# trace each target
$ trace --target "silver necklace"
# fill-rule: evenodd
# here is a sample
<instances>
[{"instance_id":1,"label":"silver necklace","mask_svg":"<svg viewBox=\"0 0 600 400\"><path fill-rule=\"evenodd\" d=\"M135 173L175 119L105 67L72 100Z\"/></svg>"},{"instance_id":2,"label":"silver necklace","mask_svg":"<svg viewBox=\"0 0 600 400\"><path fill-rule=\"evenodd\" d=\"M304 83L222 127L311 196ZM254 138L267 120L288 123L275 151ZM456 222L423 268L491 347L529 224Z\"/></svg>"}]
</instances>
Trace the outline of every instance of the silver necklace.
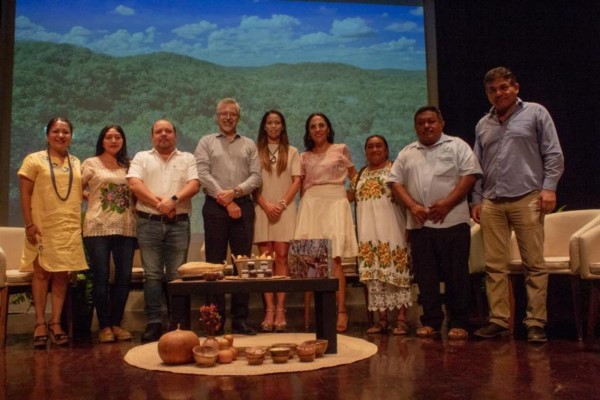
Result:
<instances>
[{"instance_id":1,"label":"silver necklace","mask_svg":"<svg viewBox=\"0 0 600 400\"><path fill-rule=\"evenodd\" d=\"M277 163L277 154L279 150L279 147L277 147L277 149L273 152L271 152L270 148L268 148L269 154L270 152L269 159L272 165Z\"/></svg>"}]
</instances>

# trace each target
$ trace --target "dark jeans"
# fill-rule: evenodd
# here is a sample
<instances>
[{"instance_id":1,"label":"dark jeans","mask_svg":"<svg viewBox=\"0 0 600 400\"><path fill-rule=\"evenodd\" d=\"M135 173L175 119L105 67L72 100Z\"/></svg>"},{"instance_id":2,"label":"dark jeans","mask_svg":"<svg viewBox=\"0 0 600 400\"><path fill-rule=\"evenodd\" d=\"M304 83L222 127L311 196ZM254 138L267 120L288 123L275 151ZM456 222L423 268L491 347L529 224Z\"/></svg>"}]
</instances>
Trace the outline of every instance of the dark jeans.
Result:
<instances>
[{"instance_id":1,"label":"dark jeans","mask_svg":"<svg viewBox=\"0 0 600 400\"><path fill-rule=\"evenodd\" d=\"M165 283L173 280L179 277L177 270L182 264L186 263L191 234L189 220L167 223L148 219L138 216L137 221L137 235L141 259L144 270L144 291L145 313L148 324L161 322L161 311L162 299L165 293Z\"/></svg>"},{"instance_id":2,"label":"dark jeans","mask_svg":"<svg viewBox=\"0 0 600 400\"><path fill-rule=\"evenodd\" d=\"M207 196L202 210L204 222L206 262L221 264L226 259L228 244L233 255L245 255L250 256L253 242L253 234L255 214L253 200L248 195L234 201L241 207L242 215L241 219L232 219L228 214L226 208L218 204L214 198ZM231 294L231 311L233 322L237 323L245 321L249 314L248 304L249 300L249 293ZM218 308L224 325L226 308L224 295L209 295L206 300L208 304L215 304Z\"/></svg>"},{"instance_id":3,"label":"dark jeans","mask_svg":"<svg viewBox=\"0 0 600 400\"><path fill-rule=\"evenodd\" d=\"M92 294L99 323L100 329L113 326L120 326L129 293L136 239L132 237L117 235L110 236L84 237L84 243L93 275L93 289ZM114 284L109 283L111 253L114 264Z\"/></svg>"},{"instance_id":4,"label":"dark jeans","mask_svg":"<svg viewBox=\"0 0 600 400\"><path fill-rule=\"evenodd\" d=\"M420 229L409 230L409 235L415 278L418 285L423 311L421 322L424 326L430 326L438 331L441 327L444 319L444 314L442 310L442 299L440 293L440 282L445 282L445 294L446 304L449 315L449 328L468 328L468 310L470 298L469 275L468 263L470 244L470 228L468 224L460 224L451 227L438 229L425 227Z\"/></svg>"}]
</instances>

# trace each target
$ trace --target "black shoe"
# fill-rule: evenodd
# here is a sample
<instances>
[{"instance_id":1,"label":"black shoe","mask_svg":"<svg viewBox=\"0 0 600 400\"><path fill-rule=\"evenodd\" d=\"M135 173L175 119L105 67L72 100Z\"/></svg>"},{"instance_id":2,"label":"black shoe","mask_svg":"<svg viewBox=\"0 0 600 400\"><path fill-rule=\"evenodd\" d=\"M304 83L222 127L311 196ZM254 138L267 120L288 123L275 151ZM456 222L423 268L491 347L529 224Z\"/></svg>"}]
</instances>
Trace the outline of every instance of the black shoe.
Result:
<instances>
[{"instance_id":1,"label":"black shoe","mask_svg":"<svg viewBox=\"0 0 600 400\"><path fill-rule=\"evenodd\" d=\"M233 333L248 335L256 335L257 332L252 328L246 324L247 323L243 321L241 322L233 322L232 325L232 329Z\"/></svg>"},{"instance_id":2,"label":"black shoe","mask_svg":"<svg viewBox=\"0 0 600 400\"><path fill-rule=\"evenodd\" d=\"M508 336L510 333L509 329L501 326L494 323L489 323L483 327L478 329L473 333L476 337L488 339L497 337Z\"/></svg>"},{"instance_id":3,"label":"black shoe","mask_svg":"<svg viewBox=\"0 0 600 400\"><path fill-rule=\"evenodd\" d=\"M543 343L547 342L547 336L544 328L540 326L531 326L527 328L527 339L528 343Z\"/></svg>"},{"instance_id":4,"label":"black shoe","mask_svg":"<svg viewBox=\"0 0 600 400\"><path fill-rule=\"evenodd\" d=\"M149 342L158 341L162 335L163 329L162 327L162 323L149 323L141 337L141 341L144 342Z\"/></svg>"}]
</instances>

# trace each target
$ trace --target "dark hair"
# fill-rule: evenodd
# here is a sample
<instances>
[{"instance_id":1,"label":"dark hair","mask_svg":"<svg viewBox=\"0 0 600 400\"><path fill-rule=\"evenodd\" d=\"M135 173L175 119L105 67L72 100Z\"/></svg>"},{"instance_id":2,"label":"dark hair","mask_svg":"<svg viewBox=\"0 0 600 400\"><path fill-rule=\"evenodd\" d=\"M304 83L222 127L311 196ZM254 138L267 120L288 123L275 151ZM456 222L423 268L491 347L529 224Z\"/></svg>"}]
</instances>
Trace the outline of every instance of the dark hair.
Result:
<instances>
[{"instance_id":1,"label":"dark hair","mask_svg":"<svg viewBox=\"0 0 600 400\"><path fill-rule=\"evenodd\" d=\"M370 139L374 138L378 138L381 139L384 144L385 149L387 153L387 159L389 159L389 146L387 141L385 137L381 135L377 134L374 134L367 137L364 144L364 148L365 152L367 149L367 145Z\"/></svg>"},{"instance_id":2,"label":"dark hair","mask_svg":"<svg viewBox=\"0 0 600 400\"><path fill-rule=\"evenodd\" d=\"M58 122L62 122L66 123L69 127L72 135L73 133L73 126L71 122L67 119L62 117L53 117L48 123L45 129L45 133L47 137L48 136L51 129L54 124Z\"/></svg>"},{"instance_id":3,"label":"dark hair","mask_svg":"<svg viewBox=\"0 0 600 400\"><path fill-rule=\"evenodd\" d=\"M175 134L177 134L177 129L174 123L171 121L165 118L160 118L153 123L151 127L151 135L153 135L153 130L156 123L160 121L165 121L172 125L173 129Z\"/></svg>"},{"instance_id":4,"label":"dark hair","mask_svg":"<svg viewBox=\"0 0 600 400\"><path fill-rule=\"evenodd\" d=\"M330 121L326 115L322 113L312 113L307 119L305 125L304 145L306 150L310 151L314 148L315 144L310 135L309 125L312 118L318 116L324 119L327 125L329 132L327 138L327 143L334 143L334 139L335 133L333 129Z\"/></svg>"},{"instance_id":5,"label":"dark hair","mask_svg":"<svg viewBox=\"0 0 600 400\"><path fill-rule=\"evenodd\" d=\"M269 110L262 117L259 129L257 141L257 147L262 168L270 173L272 170L268 145L268 136L265 127L268 117L272 114L278 115L282 123L282 131L280 136L279 149L278 148L279 155L277 165L277 174L280 175L287 167L287 163L289 144L285 119L282 113L276 110Z\"/></svg>"},{"instance_id":6,"label":"dark hair","mask_svg":"<svg viewBox=\"0 0 600 400\"><path fill-rule=\"evenodd\" d=\"M504 79L508 80L511 84L515 84L517 81L515 74L509 69L505 67L500 66L492 69L487 72L484 77L484 85L492 82L498 79Z\"/></svg>"},{"instance_id":7,"label":"dark hair","mask_svg":"<svg viewBox=\"0 0 600 400\"><path fill-rule=\"evenodd\" d=\"M413 122L416 123L416 120L419 115L425 112L434 112L437 116L441 123L442 122L444 121L442 114L439 108L435 106L431 105L427 105L427 106L420 107L415 113Z\"/></svg>"},{"instance_id":8,"label":"dark hair","mask_svg":"<svg viewBox=\"0 0 600 400\"><path fill-rule=\"evenodd\" d=\"M105 149L103 145L103 141L105 137L109 130L113 129L117 131L121 136L123 141L123 145L119 151L116 155L117 163L123 167L128 168L130 164L130 159L128 155L127 149L126 138L124 131L119 125L114 124L112 125L108 125L103 128L100 133L96 145L96 151L95 155L98 156L105 152Z\"/></svg>"}]
</instances>

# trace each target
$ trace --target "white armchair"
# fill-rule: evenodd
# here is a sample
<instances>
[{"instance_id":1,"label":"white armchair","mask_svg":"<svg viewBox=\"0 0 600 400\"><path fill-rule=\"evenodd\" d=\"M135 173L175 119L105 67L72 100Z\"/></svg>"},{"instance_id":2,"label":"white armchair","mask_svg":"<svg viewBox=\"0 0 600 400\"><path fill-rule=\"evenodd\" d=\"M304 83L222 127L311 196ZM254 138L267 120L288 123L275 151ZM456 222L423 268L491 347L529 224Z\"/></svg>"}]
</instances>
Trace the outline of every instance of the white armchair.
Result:
<instances>
[{"instance_id":1,"label":"white armchair","mask_svg":"<svg viewBox=\"0 0 600 400\"><path fill-rule=\"evenodd\" d=\"M548 274L566 275L570 277L577 333L579 341L583 339L583 330L580 286L580 277L578 271L580 263L580 252L575 252L571 249L578 248L574 241L578 243L576 238L600 222L600 209L595 209L557 212L547 215L545 219L544 231L545 235L544 244L544 256ZM511 237L509 270L512 288L517 282L516 277L524 271L514 231ZM514 328L514 299L511 299L511 314L510 329Z\"/></svg>"},{"instance_id":2,"label":"white armchair","mask_svg":"<svg viewBox=\"0 0 600 400\"><path fill-rule=\"evenodd\" d=\"M590 295L588 315L587 336L588 340L594 339L594 334L600 303L600 218L598 218L595 225L580 234L576 238L577 243L571 248L578 253L577 265L573 265L574 271L579 274L582 279L591 281Z\"/></svg>"}]
</instances>

